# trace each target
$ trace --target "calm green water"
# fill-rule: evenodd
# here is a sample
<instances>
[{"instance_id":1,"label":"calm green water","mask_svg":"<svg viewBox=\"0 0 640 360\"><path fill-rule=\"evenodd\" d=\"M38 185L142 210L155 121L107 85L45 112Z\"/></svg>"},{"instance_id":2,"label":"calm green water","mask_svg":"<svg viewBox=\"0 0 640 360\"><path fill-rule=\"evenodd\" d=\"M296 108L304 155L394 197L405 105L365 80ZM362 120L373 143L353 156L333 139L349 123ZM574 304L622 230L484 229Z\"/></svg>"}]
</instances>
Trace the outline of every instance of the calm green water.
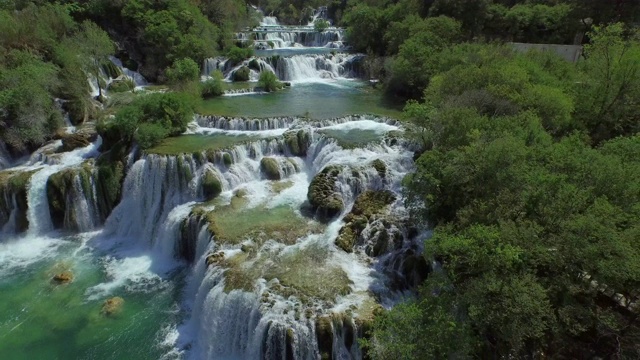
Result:
<instances>
[{"instance_id":1,"label":"calm green water","mask_svg":"<svg viewBox=\"0 0 640 360\"><path fill-rule=\"evenodd\" d=\"M368 83L352 80L337 80L333 81L317 83L295 83L292 87L274 93L257 95L246 95L214 98L203 103L198 112L204 114L210 114L230 116L257 117L292 116L307 116L318 119L330 118L353 114L362 114L366 113L399 118L401 111L401 105L392 103L384 98L382 92L371 87Z\"/></svg>"},{"instance_id":2,"label":"calm green water","mask_svg":"<svg viewBox=\"0 0 640 360\"><path fill-rule=\"evenodd\" d=\"M179 298L179 277L163 279L143 271L146 259L143 255L137 259L139 274L131 273L131 264L120 264L117 260L91 252L87 249L78 251L80 244L77 239L67 240L52 256L23 267L14 268L0 276L0 359L158 359L170 349L160 346L172 325L177 322L176 302ZM113 296L121 296L125 301L120 313L109 317L100 313L104 301ZM74 273L74 280L70 284L59 285L52 282L52 275L67 269Z\"/></svg>"}]
</instances>

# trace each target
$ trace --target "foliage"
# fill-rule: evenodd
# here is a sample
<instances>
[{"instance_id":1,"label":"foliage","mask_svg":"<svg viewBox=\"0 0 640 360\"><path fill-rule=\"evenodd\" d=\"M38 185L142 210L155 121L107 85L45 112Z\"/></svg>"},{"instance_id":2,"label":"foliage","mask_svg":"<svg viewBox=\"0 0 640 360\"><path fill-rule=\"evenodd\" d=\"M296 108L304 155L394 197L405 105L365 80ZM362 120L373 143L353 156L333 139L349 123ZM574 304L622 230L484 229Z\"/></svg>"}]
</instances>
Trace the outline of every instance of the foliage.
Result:
<instances>
[{"instance_id":1,"label":"foliage","mask_svg":"<svg viewBox=\"0 0 640 360\"><path fill-rule=\"evenodd\" d=\"M282 88L282 83L278 79L276 75L270 71L261 72L258 84L263 90L269 92L276 91Z\"/></svg>"},{"instance_id":2,"label":"foliage","mask_svg":"<svg viewBox=\"0 0 640 360\"><path fill-rule=\"evenodd\" d=\"M10 153L21 154L38 146L52 137L62 123L62 116L58 104L68 111L70 119L75 125L90 118L94 112L94 107L89 96L89 88L86 71L95 74L94 60L102 61L114 48L106 33L90 22L76 23L71 16L72 6L40 2L39 6L29 2L8 2L0 12L0 50L0 109L0 141L7 143ZM57 105L54 99L61 99Z\"/></svg>"},{"instance_id":3,"label":"foliage","mask_svg":"<svg viewBox=\"0 0 640 360\"><path fill-rule=\"evenodd\" d=\"M220 96L224 94L224 88L223 75L221 71L217 70L210 74L211 78L201 83L201 94L204 99L212 97Z\"/></svg>"},{"instance_id":4,"label":"foliage","mask_svg":"<svg viewBox=\"0 0 640 360\"><path fill-rule=\"evenodd\" d=\"M177 60L165 72L169 83L173 86L179 88L193 82L198 81L199 77L200 70L198 65L193 60L189 58Z\"/></svg>"},{"instance_id":5,"label":"foliage","mask_svg":"<svg viewBox=\"0 0 640 360\"><path fill-rule=\"evenodd\" d=\"M424 150L416 161L416 170L404 179L406 204L414 222L433 227L434 236L425 241L424 256L442 265L442 272L429 274L417 299L390 311L375 321L371 339L366 343L372 358L533 358L542 354L550 358L637 357L640 334L637 304L640 281L640 245L636 240L640 222L640 183L640 138L629 120L636 118L638 61L637 45L619 23L604 27L595 27L585 51L588 59L576 67L544 53L517 54L504 46L472 44L453 45L443 50L435 63L421 102L409 102L404 112Z\"/></svg>"},{"instance_id":6,"label":"foliage","mask_svg":"<svg viewBox=\"0 0 640 360\"><path fill-rule=\"evenodd\" d=\"M250 75L251 71L248 66L243 66L232 73L232 80L235 82L249 81L250 79Z\"/></svg>"},{"instance_id":7,"label":"foliage","mask_svg":"<svg viewBox=\"0 0 640 360\"><path fill-rule=\"evenodd\" d=\"M328 21L324 19L317 19L314 23L314 30L317 32L324 32L329 26L330 25Z\"/></svg>"},{"instance_id":8,"label":"foliage","mask_svg":"<svg viewBox=\"0 0 640 360\"><path fill-rule=\"evenodd\" d=\"M169 136L176 136L186 131L187 124L192 120L196 104L194 99L189 95L184 93L156 93L139 97L130 104L117 112L114 119L100 126L98 130L109 143L115 143L119 140L130 142L135 139L141 147L146 149L155 145L161 140Z\"/></svg>"},{"instance_id":9,"label":"foliage","mask_svg":"<svg viewBox=\"0 0 640 360\"><path fill-rule=\"evenodd\" d=\"M227 56L232 63L235 64L241 63L244 60L249 58L253 56L253 49L249 48L240 48L236 46L234 46L228 51Z\"/></svg>"}]
</instances>

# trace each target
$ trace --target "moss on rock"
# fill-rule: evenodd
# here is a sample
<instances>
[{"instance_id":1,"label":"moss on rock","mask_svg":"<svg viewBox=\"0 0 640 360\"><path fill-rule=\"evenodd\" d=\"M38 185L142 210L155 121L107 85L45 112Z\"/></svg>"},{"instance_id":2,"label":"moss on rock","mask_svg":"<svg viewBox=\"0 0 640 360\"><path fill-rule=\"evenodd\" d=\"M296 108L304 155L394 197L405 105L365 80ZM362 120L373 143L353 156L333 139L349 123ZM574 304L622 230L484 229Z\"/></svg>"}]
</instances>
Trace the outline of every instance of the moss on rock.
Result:
<instances>
[{"instance_id":1,"label":"moss on rock","mask_svg":"<svg viewBox=\"0 0 640 360\"><path fill-rule=\"evenodd\" d=\"M322 221L328 221L340 214L344 208L344 203L340 195L335 191L335 185L337 177L341 170L340 166L327 166L319 173L314 177L309 186L307 197L311 205Z\"/></svg>"},{"instance_id":2,"label":"moss on rock","mask_svg":"<svg viewBox=\"0 0 640 360\"><path fill-rule=\"evenodd\" d=\"M263 157L260 162L260 169L263 175L269 180L281 180L280 167L277 160L273 158L269 157Z\"/></svg>"},{"instance_id":3,"label":"moss on rock","mask_svg":"<svg viewBox=\"0 0 640 360\"><path fill-rule=\"evenodd\" d=\"M228 167L230 167L233 163L233 159L230 153L224 152L222 156L224 164Z\"/></svg>"},{"instance_id":4,"label":"moss on rock","mask_svg":"<svg viewBox=\"0 0 640 360\"><path fill-rule=\"evenodd\" d=\"M64 271L62 272L57 274L53 276L53 281L58 284L65 284L71 282L73 279L73 274L69 271Z\"/></svg>"},{"instance_id":5,"label":"moss on rock","mask_svg":"<svg viewBox=\"0 0 640 360\"><path fill-rule=\"evenodd\" d=\"M218 177L213 171L209 170L204 172L202 179L202 188L204 197L209 200L214 198L218 196L222 191L222 183Z\"/></svg>"},{"instance_id":6,"label":"moss on rock","mask_svg":"<svg viewBox=\"0 0 640 360\"><path fill-rule=\"evenodd\" d=\"M135 89L135 83L132 79L128 78L120 78L122 79L117 79L112 81L108 86L107 90L113 92L124 92L131 91Z\"/></svg>"},{"instance_id":7,"label":"moss on rock","mask_svg":"<svg viewBox=\"0 0 640 360\"><path fill-rule=\"evenodd\" d=\"M381 178L386 178L387 165L384 161L380 159L375 159L377 160L372 161L371 165L378 173Z\"/></svg>"},{"instance_id":8,"label":"moss on rock","mask_svg":"<svg viewBox=\"0 0 640 360\"><path fill-rule=\"evenodd\" d=\"M307 155L307 152L310 145L310 137L309 133L303 130L294 130L283 133L284 141L289 150L290 153L295 156L304 157Z\"/></svg>"},{"instance_id":9,"label":"moss on rock","mask_svg":"<svg viewBox=\"0 0 640 360\"><path fill-rule=\"evenodd\" d=\"M234 72L232 76L232 81L237 82L249 81L250 77L250 71L249 67L245 66L243 66Z\"/></svg>"},{"instance_id":10,"label":"moss on rock","mask_svg":"<svg viewBox=\"0 0 640 360\"><path fill-rule=\"evenodd\" d=\"M108 317L117 315L121 312L124 304L124 299L118 296L107 299L103 304L101 310L101 314Z\"/></svg>"},{"instance_id":11,"label":"moss on rock","mask_svg":"<svg viewBox=\"0 0 640 360\"><path fill-rule=\"evenodd\" d=\"M28 171L14 171L9 170L0 172L0 229L10 220L12 209L14 206L14 201L16 210L15 215L16 232L19 233L26 231L28 227L28 221L27 217L28 205L27 196L28 186L31 176L38 170Z\"/></svg>"},{"instance_id":12,"label":"moss on rock","mask_svg":"<svg viewBox=\"0 0 640 360\"><path fill-rule=\"evenodd\" d=\"M317 341L320 354L322 360L331 360L333 352L333 334L332 321L331 317L327 316L323 316L316 319L315 329Z\"/></svg>"},{"instance_id":13,"label":"moss on rock","mask_svg":"<svg viewBox=\"0 0 640 360\"><path fill-rule=\"evenodd\" d=\"M380 191L368 190L358 196L351 211L344 217L345 225L340 231L338 236L335 241L336 246L347 252L351 252L353 248L359 241L362 232L373 218L384 211L388 205L392 204L395 200L395 196L391 191L385 190ZM373 250L371 256L377 256L382 254L387 247L389 242L389 233L383 228L375 234Z\"/></svg>"}]
</instances>

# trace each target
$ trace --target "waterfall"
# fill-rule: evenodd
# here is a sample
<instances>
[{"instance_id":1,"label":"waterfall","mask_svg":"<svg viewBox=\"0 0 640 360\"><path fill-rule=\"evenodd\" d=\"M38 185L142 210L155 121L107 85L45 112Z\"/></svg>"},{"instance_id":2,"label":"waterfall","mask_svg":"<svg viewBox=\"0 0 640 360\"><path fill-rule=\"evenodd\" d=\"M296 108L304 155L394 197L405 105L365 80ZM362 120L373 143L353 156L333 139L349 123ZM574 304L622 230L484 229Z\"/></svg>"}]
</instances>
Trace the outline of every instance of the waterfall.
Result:
<instances>
[{"instance_id":1,"label":"waterfall","mask_svg":"<svg viewBox=\"0 0 640 360\"><path fill-rule=\"evenodd\" d=\"M245 66L250 68L250 81L257 81L261 71L270 71L275 73L280 80L297 82L306 81L316 81L325 79L346 78L351 78L361 76L360 65L363 55L343 54L307 54L282 57L277 56L262 58L254 58L248 59L230 69L225 65L229 62L224 62L224 69L220 68L221 60L210 59L205 62L205 72L209 74L215 63L216 69L224 70L225 78L228 81L232 81L234 72Z\"/></svg>"},{"instance_id":2,"label":"waterfall","mask_svg":"<svg viewBox=\"0 0 640 360\"><path fill-rule=\"evenodd\" d=\"M169 214L175 207L198 198L197 179L196 174L197 166L192 156L182 156L174 157L170 156L148 155L133 164L126 177L123 186L122 200L109 217L105 225L106 231L122 238L135 238L148 245L153 245L154 240L158 237L160 229L158 224L162 224L166 221Z\"/></svg>"},{"instance_id":3,"label":"waterfall","mask_svg":"<svg viewBox=\"0 0 640 360\"><path fill-rule=\"evenodd\" d=\"M195 120L199 126L224 130L249 131L259 131L279 129L288 129L297 122L297 118L293 117L260 118L256 118L256 119L228 117L214 115L208 116L197 115Z\"/></svg>"},{"instance_id":4,"label":"waterfall","mask_svg":"<svg viewBox=\"0 0 640 360\"><path fill-rule=\"evenodd\" d=\"M270 16L264 16L260 23L260 26L278 26L279 24L276 17Z\"/></svg>"},{"instance_id":5,"label":"waterfall","mask_svg":"<svg viewBox=\"0 0 640 360\"><path fill-rule=\"evenodd\" d=\"M7 149L5 144L1 139L0 141L0 170L10 167L12 162L12 158Z\"/></svg>"},{"instance_id":6,"label":"waterfall","mask_svg":"<svg viewBox=\"0 0 640 360\"><path fill-rule=\"evenodd\" d=\"M133 80L136 86L145 86L149 84L148 82L139 72L131 70L125 67L124 66L121 60L113 56L109 56L109 60L115 65L122 71L123 75Z\"/></svg>"},{"instance_id":7,"label":"waterfall","mask_svg":"<svg viewBox=\"0 0 640 360\"><path fill-rule=\"evenodd\" d=\"M29 224L28 234L33 236L43 234L53 229L49 207L48 198L46 192L47 181L51 175L64 169L78 165L86 159L97 155L97 150L100 146L102 142L101 136L96 141L84 148L80 148L69 152L60 154L57 164L51 165L46 165L39 168L31 177L28 188L27 196L28 208L27 217Z\"/></svg>"}]
</instances>

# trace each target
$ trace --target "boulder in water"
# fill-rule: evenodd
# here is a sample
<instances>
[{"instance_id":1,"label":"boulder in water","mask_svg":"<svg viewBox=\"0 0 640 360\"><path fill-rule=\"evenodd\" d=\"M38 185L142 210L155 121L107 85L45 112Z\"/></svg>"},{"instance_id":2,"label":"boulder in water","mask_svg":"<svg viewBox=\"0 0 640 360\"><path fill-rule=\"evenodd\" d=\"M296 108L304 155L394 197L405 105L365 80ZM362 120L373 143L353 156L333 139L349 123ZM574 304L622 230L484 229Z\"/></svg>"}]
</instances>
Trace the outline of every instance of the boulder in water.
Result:
<instances>
[{"instance_id":1,"label":"boulder in water","mask_svg":"<svg viewBox=\"0 0 640 360\"><path fill-rule=\"evenodd\" d=\"M295 156L304 157L307 155L307 152L310 145L310 136L306 131L302 130L294 130L285 132L283 136L284 137L284 141L287 146L290 153Z\"/></svg>"},{"instance_id":2,"label":"boulder in water","mask_svg":"<svg viewBox=\"0 0 640 360\"><path fill-rule=\"evenodd\" d=\"M66 152L74 150L78 148L83 148L87 146L91 143L90 139L90 135L85 133L72 133L74 134L69 134L62 137L62 151Z\"/></svg>"},{"instance_id":3,"label":"boulder in water","mask_svg":"<svg viewBox=\"0 0 640 360\"><path fill-rule=\"evenodd\" d=\"M358 196L350 213L344 217L345 225L340 231L338 236L335 241L336 246L347 252L351 252L353 248L358 242L365 242L361 238L361 234L368 224L379 216L387 207L395 201L395 195L389 190L376 191L372 190L368 190ZM373 242L372 250L369 255L374 256L378 256L384 253L387 248L389 241L389 234L386 228L383 226L373 234L372 239L366 240Z\"/></svg>"},{"instance_id":4,"label":"boulder in water","mask_svg":"<svg viewBox=\"0 0 640 360\"><path fill-rule=\"evenodd\" d=\"M341 213L344 208L344 203L340 195L335 189L335 185L337 177L341 170L340 166L327 166L319 173L314 177L309 186L307 197L312 207L318 214L321 221L329 221Z\"/></svg>"},{"instance_id":5,"label":"boulder in water","mask_svg":"<svg viewBox=\"0 0 640 360\"><path fill-rule=\"evenodd\" d=\"M385 162L379 159L375 159L377 160L372 161L371 165L375 168L381 178L386 178L386 176L387 166Z\"/></svg>"},{"instance_id":6,"label":"boulder in water","mask_svg":"<svg viewBox=\"0 0 640 360\"><path fill-rule=\"evenodd\" d=\"M249 81L250 77L250 71L251 71L248 66L244 66L233 72L232 79L234 82L238 82Z\"/></svg>"},{"instance_id":7,"label":"boulder in water","mask_svg":"<svg viewBox=\"0 0 640 360\"><path fill-rule=\"evenodd\" d=\"M260 169L264 176L269 180L281 180L280 167L276 159L269 157L263 157L260 162Z\"/></svg>"},{"instance_id":8,"label":"boulder in water","mask_svg":"<svg viewBox=\"0 0 640 360\"><path fill-rule=\"evenodd\" d=\"M207 256L206 261L207 266L216 265L223 261L225 257L223 252L217 252Z\"/></svg>"},{"instance_id":9,"label":"boulder in water","mask_svg":"<svg viewBox=\"0 0 640 360\"><path fill-rule=\"evenodd\" d=\"M322 360L331 360L333 352L333 335L332 322L331 317L327 316L323 316L316 319L315 327L318 346Z\"/></svg>"},{"instance_id":10,"label":"boulder in water","mask_svg":"<svg viewBox=\"0 0 640 360\"><path fill-rule=\"evenodd\" d=\"M73 274L69 271L64 271L55 275L54 275L53 279L56 283L61 284L65 284L71 282L73 279Z\"/></svg>"},{"instance_id":11,"label":"boulder in water","mask_svg":"<svg viewBox=\"0 0 640 360\"><path fill-rule=\"evenodd\" d=\"M116 315L121 312L124 302L124 300L120 297L114 297L107 299L103 304L103 305L101 309L101 314L105 316L112 316Z\"/></svg>"},{"instance_id":12,"label":"boulder in water","mask_svg":"<svg viewBox=\"0 0 640 360\"><path fill-rule=\"evenodd\" d=\"M216 174L212 171L206 171L203 175L202 181L202 185L203 195L208 199L212 199L218 196L222 191L222 184L220 180Z\"/></svg>"}]
</instances>

